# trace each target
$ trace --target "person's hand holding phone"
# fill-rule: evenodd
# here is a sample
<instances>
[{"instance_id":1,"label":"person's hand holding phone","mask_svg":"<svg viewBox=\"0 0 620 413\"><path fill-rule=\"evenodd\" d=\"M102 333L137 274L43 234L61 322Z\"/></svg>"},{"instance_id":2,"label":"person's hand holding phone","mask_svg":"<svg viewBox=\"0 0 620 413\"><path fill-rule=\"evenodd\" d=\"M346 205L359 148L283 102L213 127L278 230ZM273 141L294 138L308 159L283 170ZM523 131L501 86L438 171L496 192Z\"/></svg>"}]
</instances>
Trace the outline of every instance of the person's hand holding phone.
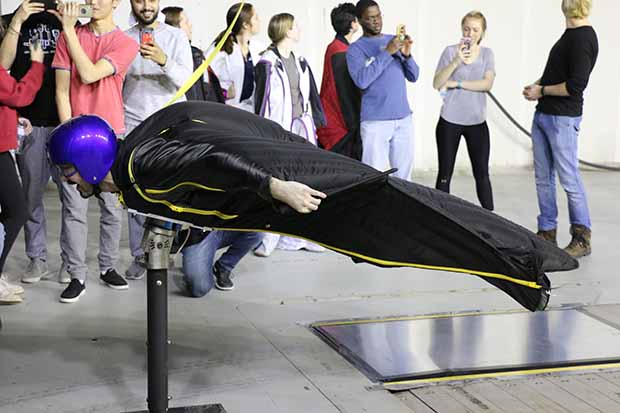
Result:
<instances>
[{"instance_id":1,"label":"person's hand holding phone","mask_svg":"<svg viewBox=\"0 0 620 413\"><path fill-rule=\"evenodd\" d=\"M390 41L387 45L385 50L390 54L393 55L399 51L403 46L403 41L400 40L398 35L395 35Z\"/></svg>"},{"instance_id":2,"label":"person's hand holding phone","mask_svg":"<svg viewBox=\"0 0 620 413\"><path fill-rule=\"evenodd\" d=\"M44 57L44 52L41 46L39 39L35 39L29 43L29 45L31 61L36 62L43 63Z\"/></svg>"},{"instance_id":3,"label":"person's hand holding phone","mask_svg":"<svg viewBox=\"0 0 620 413\"><path fill-rule=\"evenodd\" d=\"M471 38L467 37L463 37L460 41L457 50L457 55L454 57L458 64L463 63L468 64L471 59Z\"/></svg>"},{"instance_id":4,"label":"person's hand holding phone","mask_svg":"<svg viewBox=\"0 0 620 413\"><path fill-rule=\"evenodd\" d=\"M81 5L76 2L70 1L67 2L63 1L59 1L57 10L48 10L48 12L54 14L58 18L62 25L64 30L75 27L78 21L79 17L80 9Z\"/></svg>"},{"instance_id":5,"label":"person's hand holding phone","mask_svg":"<svg viewBox=\"0 0 620 413\"><path fill-rule=\"evenodd\" d=\"M32 0L24 0L16 12L11 23L15 23L21 26L32 14L39 13L45 11L45 6L43 3Z\"/></svg>"},{"instance_id":6,"label":"person's hand holding phone","mask_svg":"<svg viewBox=\"0 0 620 413\"><path fill-rule=\"evenodd\" d=\"M164 51L160 48L154 40L152 43L140 43L140 54L146 59L151 60L161 66L165 65L167 61L167 56Z\"/></svg>"},{"instance_id":7,"label":"person's hand holding phone","mask_svg":"<svg viewBox=\"0 0 620 413\"><path fill-rule=\"evenodd\" d=\"M404 56L407 57L411 56L411 52L413 41L410 36L406 32L406 26L403 24L398 24L396 31L396 36L401 43L401 45L399 49Z\"/></svg>"}]
</instances>

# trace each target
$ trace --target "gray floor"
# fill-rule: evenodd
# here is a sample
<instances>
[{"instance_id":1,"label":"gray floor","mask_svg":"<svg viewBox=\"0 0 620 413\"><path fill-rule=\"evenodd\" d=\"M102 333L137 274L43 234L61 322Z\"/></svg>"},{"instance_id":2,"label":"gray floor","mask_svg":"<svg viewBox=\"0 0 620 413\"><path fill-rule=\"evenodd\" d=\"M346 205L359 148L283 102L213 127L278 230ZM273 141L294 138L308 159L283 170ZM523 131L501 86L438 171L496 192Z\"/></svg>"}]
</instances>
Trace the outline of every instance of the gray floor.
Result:
<instances>
[{"instance_id":1,"label":"gray floor","mask_svg":"<svg viewBox=\"0 0 620 413\"><path fill-rule=\"evenodd\" d=\"M410 269L381 269L368 265L355 265L347 258L330 252L321 254L276 251L270 259L247 257L237 269L234 292L214 292L201 300L181 296L174 282L179 276L172 273L169 302L171 347L170 352L170 380L171 406L221 402L229 412L332 412L491 411L501 402L486 393L499 386L521 386L547 393L551 381L570 387L577 378L607 383L608 399L618 401L620 379L614 382L602 372L570 378L537 378L432 387L394 395L376 387L304 327L310 322L321 320L470 311L514 309L519 305L484 281L472 276ZM132 282L129 291L117 292L99 284L91 274L86 295L73 306L57 302L62 286L50 280L26 288L26 301L21 305L0 307L4 328L0 334L0 412L117 412L143 409L146 390L145 365L145 281ZM619 177L618 173L584 172L593 219L593 255L582 260L580 269L569 273L550 274L554 287L551 305L583 304L605 314L605 304L620 303L620 285L616 261L620 229L618 210L620 203ZM537 210L532 174L528 172L493 177L497 213L533 229ZM58 266L58 203L52 190L48 195L51 266ZM572 400L581 396L559 391L547 396L559 398L553 411L593 411ZM7 272L17 276L26 265L21 238L7 264ZM453 192L470 200L474 199L472 178L460 175L454 179ZM91 270L95 270L97 247L96 208L93 204L89 253ZM562 194L560 244L569 242L565 200ZM119 268L124 270L129 261L126 237L122 238L123 255ZM426 175L418 180L429 185L434 179ZM463 407L462 399L482 401ZM599 407L618 406L602 401ZM462 401L455 408L455 397Z\"/></svg>"}]
</instances>

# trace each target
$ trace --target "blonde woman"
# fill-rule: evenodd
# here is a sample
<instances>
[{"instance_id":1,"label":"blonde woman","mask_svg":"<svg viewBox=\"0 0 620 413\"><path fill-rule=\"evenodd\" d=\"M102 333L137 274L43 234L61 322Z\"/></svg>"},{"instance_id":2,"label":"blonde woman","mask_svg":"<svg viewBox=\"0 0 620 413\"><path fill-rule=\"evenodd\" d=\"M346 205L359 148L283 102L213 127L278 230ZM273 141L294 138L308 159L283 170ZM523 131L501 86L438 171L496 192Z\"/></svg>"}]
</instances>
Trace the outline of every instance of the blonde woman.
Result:
<instances>
[{"instance_id":1,"label":"blonde woman","mask_svg":"<svg viewBox=\"0 0 620 413\"><path fill-rule=\"evenodd\" d=\"M490 136L486 121L487 113L486 92L491 90L495 77L494 55L491 49L481 46L487 27L486 17L480 11L472 11L464 16L461 21L462 39L458 44L447 47L442 54L434 78L434 88L446 91L440 117L436 129L436 137L438 153L438 173L435 188L450 193L450 185L461 136L465 138L476 184L477 195L481 206L489 210L494 210L492 190L489 175Z\"/></svg>"},{"instance_id":2,"label":"blonde woman","mask_svg":"<svg viewBox=\"0 0 620 413\"><path fill-rule=\"evenodd\" d=\"M225 103L235 106L250 112L254 111L253 95L255 86L254 67L259 58L259 49L250 40L260 32L260 19L254 6L249 3L245 3L242 8L239 17L230 34L226 39L222 51L218 53L211 65L211 70L216 76L224 93L223 99ZM241 3L237 3L230 7L226 16L227 27L231 24L239 10ZM211 46L210 51L222 39L226 30L220 33Z\"/></svg>"},{"instance_id":3,"label":"blonde woman","mask_svg":"<svg viewBox=\"0 0 620 413\"><path fill-rule=\"evenodd\" d=\"M540 79L524 88L523 95L529 101L538 101L532 127L532 135L536 185L540 214L538 218L538 235L556 245L557 222L558 212L556 198L556 172L567 195L569 212L571 241L564 250L576 258L591 254L591 222L585 190L579 171L578 154L578 138L583 112L583 95L596 62L599 50L597 36L588 18L592 7L592 0L562 0L562 8L566 21L566 30L551 50L544 72Z\"/></svg>"},{"instance_id":4,"label":"blonde woman","mask_svg":"<svg viewBox=\"0 0 620 413\"><path fill-rule=\"evenodd\" d=\"M269 23L268 34L272 44L262 55L256 67L256 89L254 97L255 113L272 120L315 145L317 141L316 131L318 127L325 125L324 114L314 77L307 61L301 56L295 56L293 49L300 39L300 30L293 15L286 13L272 16ZM300 239L269 234L265 234L263 241L254 253L260 256L269 256L276 247L289 250L307 249L313 251L324 251L322 247Z\"/></svg>"}]
</instances>

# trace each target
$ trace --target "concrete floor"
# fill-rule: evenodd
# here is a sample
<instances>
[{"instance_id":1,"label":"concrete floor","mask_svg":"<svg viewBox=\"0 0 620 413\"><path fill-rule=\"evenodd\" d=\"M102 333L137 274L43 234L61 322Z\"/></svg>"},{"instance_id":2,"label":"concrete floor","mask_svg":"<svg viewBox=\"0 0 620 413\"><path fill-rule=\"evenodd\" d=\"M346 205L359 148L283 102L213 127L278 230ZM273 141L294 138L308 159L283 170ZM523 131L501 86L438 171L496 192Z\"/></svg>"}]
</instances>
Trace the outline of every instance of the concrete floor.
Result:
<instances>
[{"instance_id":1,"label":"concrete floor","mask_svg":"<svg viewBox=\"0 0 620 413\"><path fill-rule=\"evenodd\" d=\"M214 291L202 299L187 298L178 292L179 271L173 272L169 288L170 380L171 407L219 402L230 412L412 412L405 399L372 387L371 382L304 327L311 322L322 320L518 308L518 303L475 276L410 269L382 269L363 264L355 265L347 258L338 254L276 251L271 258L246 257L236 271L234 292ZM130 290L118 292L99 284L96 275L97 233L97 207L93 204L88 256L91 272L86 293L77 304L62 304L57 301L63 286L52 280L26 287L26 300L22 305L0 307L4 327L0 335L0 412L118 412L144 409L146 392L145 339L145 280L131 282ZM610 304L620 303L620 284L616 261L620 237L618 173L584 172L593 221L593 256L582 259L580 270L550 275L554 288L550 306ZM520 171L513 175L493 176L497 213L534 230L537 210L532 172ZM58 268L59 205L53 189L47 195L51 268ZM21 237L7 263L6 272L16 277L26 266ZM455 176L452 193L475 201L473 179L468 176ZM560 196L561 225L559 239L561 245L569 241L565 196ZM122 258L118 268L124 271L129 262L126 234L122 241ZM424 176L417 181L432 185L434 177Z\"/></svg>"}]
</instances>

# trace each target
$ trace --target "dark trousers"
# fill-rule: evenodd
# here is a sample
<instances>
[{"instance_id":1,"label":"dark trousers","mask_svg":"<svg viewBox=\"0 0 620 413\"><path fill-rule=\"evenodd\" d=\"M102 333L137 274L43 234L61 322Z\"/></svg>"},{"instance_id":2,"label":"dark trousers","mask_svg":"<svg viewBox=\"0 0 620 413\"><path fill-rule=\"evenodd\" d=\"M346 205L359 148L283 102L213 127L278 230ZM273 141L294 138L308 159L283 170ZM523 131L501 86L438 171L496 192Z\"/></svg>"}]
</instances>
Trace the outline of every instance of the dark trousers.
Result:
<instances>
[{"instance_id":1,"label":"dark trousers","mask_svg":"<svg viewBox=\"0 0 620 413\"><path fill-rule=\"evenodd\" d=\"M440 117L436 130L436 137L438 153L439 169L435 188L450 193L450 185L461 136L465 138L468 152L476 184L477 195L482 207L489 210L494 210L492 190L488 168L490 149L490 136L488 127L486 122L477 125L465 126L451 123Z\"/></svg>"},{"instance_id":2,"label":"dark trousers","mask_svg":"<svg viewBox=\"0 0 620 413\"><path fill-rule=\"evenodd\" d=\"M2 273L6 259L11 249L14 242L27 219L27 212L26 208L25 195L18 177L15 163L9 151L0 153L0 221L4 226L6 234L3 251L0 257L0 273Z\"/></svg>"}]
</instances>

